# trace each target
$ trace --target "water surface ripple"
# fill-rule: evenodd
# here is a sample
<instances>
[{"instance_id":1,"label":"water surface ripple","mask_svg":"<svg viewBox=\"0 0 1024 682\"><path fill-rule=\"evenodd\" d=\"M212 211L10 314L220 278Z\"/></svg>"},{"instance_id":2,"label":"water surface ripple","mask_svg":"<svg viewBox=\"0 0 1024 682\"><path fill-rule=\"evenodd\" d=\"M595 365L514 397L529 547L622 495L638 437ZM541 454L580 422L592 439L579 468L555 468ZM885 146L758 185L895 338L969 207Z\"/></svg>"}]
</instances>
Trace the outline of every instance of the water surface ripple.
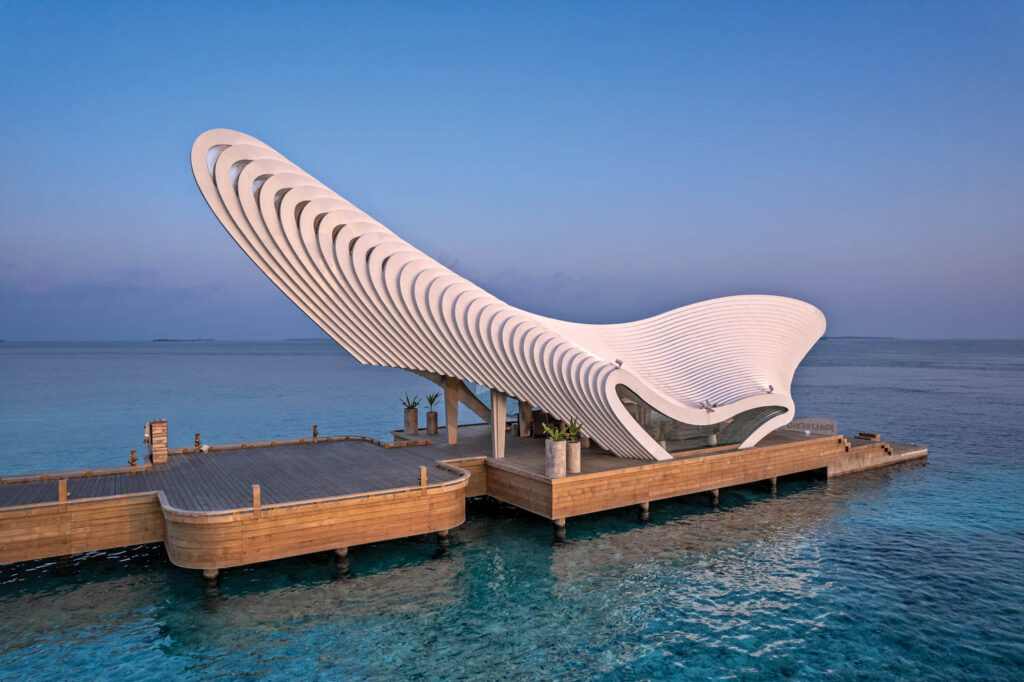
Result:
<instances>
[{"instance_id":1,"label":"water surface ripple","mask_svg":"<svg viewBox=\"0 0 1024 682\"><path fill-rule=\"evenodd\" d=\"M412 539L352 549L350 577L339 577L325 553L225 571L219 593L206 593L196 572L174 568L157 546L79 556L73 576L57 577L50 561L0 567L0 668L5 679L71 678L476 679L965 679L1004 680L1024 678L1024 459L1024 343L827 340L819 344L797 374L794 390L800 414L834 416L844 431L878 430L892 439L928 443L930 462L821 481L784 481L776 499L753 487L725 491L717 512L695 497L652 503L653 522L641 527L630 509L569 520L567 543L555 545L547 522L485 500L471 505L468 522L453 533L449 556L436 559L431 539ZM187 444L194 429L210 442L294 436L318 422L322 432L384 435L399 419L398 395L428 390L422 379L398 371L361 367L326 342L271 344L0 344L0 469L5 473L121 463L149 417L169 418L172 444Z\"/></svg>"}]
</instances>

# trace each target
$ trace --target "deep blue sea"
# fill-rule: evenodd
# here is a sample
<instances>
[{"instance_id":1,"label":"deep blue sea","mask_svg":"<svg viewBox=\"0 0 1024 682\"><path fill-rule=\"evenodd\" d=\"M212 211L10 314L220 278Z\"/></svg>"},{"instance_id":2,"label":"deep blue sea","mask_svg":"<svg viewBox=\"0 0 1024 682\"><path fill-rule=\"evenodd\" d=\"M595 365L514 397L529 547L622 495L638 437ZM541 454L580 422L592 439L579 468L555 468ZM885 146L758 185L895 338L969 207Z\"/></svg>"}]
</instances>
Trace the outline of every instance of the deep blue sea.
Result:
<instances>
[{"instance_id":1,"label":"deep blue sea","mask_svg":"<svg viewBox=\"0 0 1024 682\"><path fill-rule=\"evenodd\" d=\"M430 538L353 548L350 577L339 577L325 553L224 571L218 592L206 592L198 572L175 568L159 546L79 556L72 576L58 577L49 561L0 567L0 677L7 679L516 679L933 679L1021 680L1024 676L1024 349L1022 341L926 341L830 339L819 342L797 374L793 390L799 415L835 417L842 431L878 430L887 438L929 445L928 463L851 475L830 481L785 481L776 498L754 488L724 491L718 511L694 497L652 503L652 524L638 525L633 509L570 519L565 544L553 544L550 523L494 503L474 503L465 525L453 531L450 553L437 559ZM400 370L362 367L326 340L274 343L180 343L0 344L0 473L122 465L141 442L143 423L155 417L168 418L171 446L189 445L196 430L210 443L302 436L316 423L322 432L383 436L399 425L403 393L426 393L431 384Z\"/></svg>"}]
</instances>

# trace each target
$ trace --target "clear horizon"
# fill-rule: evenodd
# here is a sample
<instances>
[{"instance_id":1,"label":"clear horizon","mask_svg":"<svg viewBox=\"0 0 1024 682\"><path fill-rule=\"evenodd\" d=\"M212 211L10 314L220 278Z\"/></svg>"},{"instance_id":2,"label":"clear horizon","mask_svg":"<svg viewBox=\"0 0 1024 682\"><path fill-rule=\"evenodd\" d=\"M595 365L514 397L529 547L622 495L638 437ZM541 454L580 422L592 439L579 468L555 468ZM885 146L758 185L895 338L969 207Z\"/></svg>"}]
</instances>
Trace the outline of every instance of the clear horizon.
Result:
<instances>
[{"instance_id":1,"label":"clear horizon","mask_svg":"<svg viewBox=\"0 0 1024 682\"><path fill-rule=\"evenodd\" d=\"M255 338L241 338L175 337L138 338L50 339L0 339L0 343L45 344L102 343L149 343L158 342L181 343L207 342L246 343L324 342L335 343L330 337L325 334L321 337L270 338L259 339ZM827 334L818 341L839 340L878 340L940 342L1024 342L1024 337L913 337L852 335L831 335ZM337 346L343 351L347 352L343 347Z\"/></svg>"},{"instance_id":2,"label":"clear horizon","mask_svg":"<svg viewBox=\"0 0 1024 682\"><path fill-rule=\"evenodd\" d=\"M212 127L231 127L259 137L423 251L512 305L543 315L596 324L642 318L707 298L746 293L777 294L807 300L826 313L829 335L938 340L1017 340L1024 337L1024 162L1024 6L1018 3L650 4L607 3L361 6L252 4L242 13L229 5L49 4L0 2L0 60L9 83L0 104L0 339L33 341L138 340L191 337L258 341L317 336L318 329L260 273L222 229L195 187L186 159L195 136Z\"/></svg>"}]
</instances>

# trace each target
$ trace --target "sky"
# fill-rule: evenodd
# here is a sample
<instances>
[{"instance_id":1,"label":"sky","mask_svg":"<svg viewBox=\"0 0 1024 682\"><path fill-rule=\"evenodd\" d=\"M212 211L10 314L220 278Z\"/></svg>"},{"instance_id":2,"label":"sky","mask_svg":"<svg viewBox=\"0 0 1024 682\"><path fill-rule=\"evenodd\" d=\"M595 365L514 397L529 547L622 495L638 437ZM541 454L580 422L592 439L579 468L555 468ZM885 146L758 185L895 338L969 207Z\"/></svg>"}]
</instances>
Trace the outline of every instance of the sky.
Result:
<instances>
[{"instance_id":1,"label":"sky","mask_svg":"<svg viewBox=\"0 0 1024 682\"><path fill-rule=\"evenodd\" d=\"M694 2L274 3L0 2L0 339L13 340L284 339L323 335L246 257L212 215L192 180L187 156L194 138L211 127L237 128L266 142L418 248L510 303L536 313L581 322L622 322L713 297L755 292L791 296L811 302L826 314L830 334L938 338L1022 338L1024 327L1024 2Z\"/></svg>"}]
</instances>

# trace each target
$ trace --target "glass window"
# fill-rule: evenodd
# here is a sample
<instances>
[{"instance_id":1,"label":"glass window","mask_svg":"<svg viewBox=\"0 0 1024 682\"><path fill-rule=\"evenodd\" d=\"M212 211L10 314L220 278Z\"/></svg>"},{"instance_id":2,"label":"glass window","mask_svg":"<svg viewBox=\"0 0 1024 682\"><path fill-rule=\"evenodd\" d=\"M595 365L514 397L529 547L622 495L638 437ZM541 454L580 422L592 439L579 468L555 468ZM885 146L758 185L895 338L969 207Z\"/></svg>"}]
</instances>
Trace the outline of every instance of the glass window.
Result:
<instances>
[{"instance_id":1,"label":"glass window","mask_svg":"<svg viewBox=\"0 0 1024 682\"><path fill-rule=\"evenodd\" d=\"M662 448L671 453L723 445L733 445L741 443L757 429L771 419L785 413L787 408L776 406L758 407L740 413L727 420L711 425L692 425L672 419L656 410L623 385L618 385L616 391L627 411Z\"/></svg>"}]
</instances>

